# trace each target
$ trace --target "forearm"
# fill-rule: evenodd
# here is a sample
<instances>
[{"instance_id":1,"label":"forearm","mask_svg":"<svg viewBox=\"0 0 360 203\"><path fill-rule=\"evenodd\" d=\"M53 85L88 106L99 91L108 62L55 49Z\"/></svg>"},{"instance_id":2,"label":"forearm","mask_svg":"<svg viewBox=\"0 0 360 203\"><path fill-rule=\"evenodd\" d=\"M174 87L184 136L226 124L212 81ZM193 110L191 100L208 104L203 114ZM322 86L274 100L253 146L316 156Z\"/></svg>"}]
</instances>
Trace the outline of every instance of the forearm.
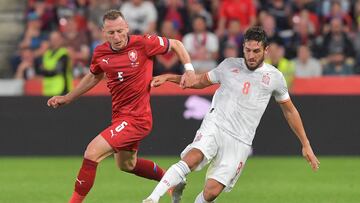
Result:
<instances>
[{"instance_id":1,"label":"forearm","mask_svg":"<svg viewBox=\"0 0 360 203\"><path fill-rule=\"evenodd\" d=\"M195 76L195 80L194 84L190 87L187 88L197 89L201 89L211 85L212 83L209 82L207 78L206 73L202 73L204 74L196 74ZM166 74L159 77L165 77L165 81L172 82L178 84L180 84L182 75L168 74Z\"/></svg>"},{"instance_id":2,"label":"forearm","mask_svg":"<svg viewBox=\"0 0 360 203\"><path fill-rule=\"evenodd\" d=\"M295 109L292 110L287 112L284 112L284 115L288 123L292 130L296 135L300 141L302 145L303 146L307 146L310 144L305 132L301 118L297 110Z\"/></svg>"},{"instance_id":3,"label":"forearm","mask_svg":"<svg viewBox=\"0 0 360 203\"><path fill-rule=\"evenodd\" d=\"M101 79L103 78L103 74L93 75L95 74L89 73L83 77L80 82L72 91L65 95L68 98L69 102L70 102L75 100L83 94L90 90L92 88L97 84L98 84Z\"/></svg>"},{"instance_id":4,"label":"forearm","mask_svg":"<svg viewBox=\"0 0 360 203\"><path fill-rule=\"evenodd\" d=\"M189 55L181 41L171 39L170 41L171 45L171 50L175 52L182 64L192 63Z\"/></svg>"},{"instance_id":5,"label":"forearm","mask_svg":"<svg viewBox=\"0 0 360 203\"><path fill-rule=\"evenodd\" d=\"M166 81L172 82L178 84L180 83L181 79L182 76L180 75L170 74L166 74Z\"/></svg>"}]
</instances>

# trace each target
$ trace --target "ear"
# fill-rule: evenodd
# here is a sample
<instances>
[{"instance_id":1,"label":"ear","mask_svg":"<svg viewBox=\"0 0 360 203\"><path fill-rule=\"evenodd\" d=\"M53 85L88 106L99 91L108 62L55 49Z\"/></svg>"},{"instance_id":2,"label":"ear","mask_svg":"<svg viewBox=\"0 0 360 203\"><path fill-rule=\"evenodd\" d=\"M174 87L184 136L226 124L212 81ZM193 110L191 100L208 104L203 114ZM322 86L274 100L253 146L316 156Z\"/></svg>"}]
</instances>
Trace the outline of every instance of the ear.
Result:
<instances>
[{"instance_id":1,"label":"ear","mask_svg":"<svg viewBox=\"0 0 360 203\"><path fill-rule=\"evenodd\" d=\"M106 37L106 33L104 29L104 27L101 28L101 29L103 37Z\"/></svg>"},{"instance_id":2,"label":"ear","mask_svg":"<svg viewBox=\"0 0 360 203\"><path fill-rule=\"evenodd\" d=\"M126 32L129 33L130 31L129 26L127 22L125 22L126 24Z\"/></svg>"},{"instance_id":3,"label":"ear","mask_svg":"<svg viewBox=\"0 0 360 203\"><path fill-rule=\"evenodd\" d=\"M267 54L269 49L269 46L266 46L264 49L264 53Z\"/></svg>"}]
</instances>

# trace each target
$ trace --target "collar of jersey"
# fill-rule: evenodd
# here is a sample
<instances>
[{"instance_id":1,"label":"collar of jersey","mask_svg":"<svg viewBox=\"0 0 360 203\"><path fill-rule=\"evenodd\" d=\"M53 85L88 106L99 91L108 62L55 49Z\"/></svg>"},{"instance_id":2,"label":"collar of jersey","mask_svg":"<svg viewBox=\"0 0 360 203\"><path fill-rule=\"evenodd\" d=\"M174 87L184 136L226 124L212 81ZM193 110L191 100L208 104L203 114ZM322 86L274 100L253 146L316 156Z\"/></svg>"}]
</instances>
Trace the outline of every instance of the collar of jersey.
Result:
<instances>
[{"instance_id":1,"label":"collar of jersey","mask_svg":"<svg viewBox=\"0 0 360 203\"><path fill-rule=\"evenodd\" d=\"M112 44L110 42L109 45L110 49L114 52L118 52L122 50L121 49L119 50L112 49L114 48L110 45ZM123 49L127 47L130 42L130 37L128 34L127 38L128 36L128 40L127 43Z\"/></svg>"}]
</instances>

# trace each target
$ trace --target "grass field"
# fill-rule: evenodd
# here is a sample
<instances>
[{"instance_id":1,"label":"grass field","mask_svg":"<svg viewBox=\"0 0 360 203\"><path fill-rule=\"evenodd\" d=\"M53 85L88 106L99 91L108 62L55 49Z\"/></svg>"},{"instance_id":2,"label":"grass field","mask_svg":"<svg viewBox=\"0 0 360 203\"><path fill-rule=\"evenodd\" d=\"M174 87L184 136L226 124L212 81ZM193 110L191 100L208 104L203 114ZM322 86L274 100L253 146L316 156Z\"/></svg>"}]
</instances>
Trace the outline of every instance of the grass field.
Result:
<instances>
[{"instance_id":1,"label":"grass field","mask_svg":"<svg viewBox=\"0 0 360 203\"><path fill-rule=\"evenodd\" d=\"M316 173L311 171L307 163L301 157L250 157L243 173L232 192L222 194L218 199L217 203L360 203L360 157L320 157L321 165L320 170ZM0 157L0 203L66 203L73 189L74 180L81 163L81 157L50 157L42 158L32 157L26 158ZM99 166L96 181L93 189L88 196L86 203L138 203L150 193L156 184L156 182L143 179L117 170L112 158L108 158ZM195 172L188 177L188 184L184 194L183 203L192 203L197 194L201 191L204 181L205 171ZM165 168L177 161L177 157L149 157ZM165 196L160 202L170 202L169 196Z\"/></svg>"}]
</instances>

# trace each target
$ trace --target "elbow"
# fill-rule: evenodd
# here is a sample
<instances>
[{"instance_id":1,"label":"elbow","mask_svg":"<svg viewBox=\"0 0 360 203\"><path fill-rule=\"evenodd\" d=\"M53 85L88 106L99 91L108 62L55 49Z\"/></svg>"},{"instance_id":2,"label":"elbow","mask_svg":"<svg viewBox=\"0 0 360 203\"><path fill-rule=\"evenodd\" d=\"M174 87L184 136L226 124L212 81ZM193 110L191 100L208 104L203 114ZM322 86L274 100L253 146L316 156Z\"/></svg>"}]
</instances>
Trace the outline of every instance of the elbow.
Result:
<instances>
[{"instance_id":1,"label":"elbow","mask_svg":"<svg viewBox=\"0 0 360 203\"><path fill-rule=\"evenodd\" d=\"M170 39L170 46L171 50L175 51L178 50L179 47L183 46L183 43L180 41L176 39Z\"/></svg>"}]
</instances>

